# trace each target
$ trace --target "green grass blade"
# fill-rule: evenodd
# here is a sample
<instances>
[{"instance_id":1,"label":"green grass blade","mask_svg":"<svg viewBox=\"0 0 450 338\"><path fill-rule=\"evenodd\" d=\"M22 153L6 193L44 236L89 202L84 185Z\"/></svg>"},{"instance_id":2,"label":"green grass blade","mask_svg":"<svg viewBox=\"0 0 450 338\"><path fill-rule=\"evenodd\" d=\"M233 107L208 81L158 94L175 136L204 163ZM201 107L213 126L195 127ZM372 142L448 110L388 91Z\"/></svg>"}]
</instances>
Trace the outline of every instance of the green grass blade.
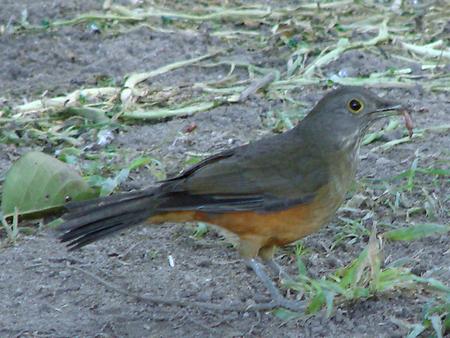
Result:
<instances>
[{"instance_id":1,"label":"green grass blade","mask_svg":"<svg viewBox=\"0 0 450 338\"><path fill-rule=\"evenodd\" d=\"M439 338L443 338L442 331L443 333L442 321L439 315L435 315L431 316L430 320L433 328L436 333L436 337Z\"/></svg>"},{"instance_id":2,"label":"green grass blade","mask_svg":"<svg viewBox=\"0 0 450 338\"><path fill-rule=\"evenodd\" d=\"M417 324L413 326L415 328L408 334L407 338L415 338L419 336L426 328L424 325L420 324Z\"/></svg>"},{"instance_id":3,"label":"green grass blade","mask_svg":"<svg viewBox=\"0 0 450 338\"><path fill-rule=\"evenodd\" d=\"M130 119L147 120L156 120L170 117L181 116L186 116L194 114L198 112L209 110L217 106L217 102L200 102L200 103L187 106L180 108L166 108L156 109L144 111L140 110L127 112L124 112L122 116L124 118Z\"/></svg>"},{"instance_id":4,"label":"green grass blade","mask_svg":"<svg viewBox=\"0 0 450 338\"><path fill-rule=\"evenodd\" d=\"M420 224L400 229L392 230L384 233L383 237L390 240L406 241L419 239L433 235L446 233L450 230L450 226L446 225L436 224Z\"/></svg>"}]
</instances>

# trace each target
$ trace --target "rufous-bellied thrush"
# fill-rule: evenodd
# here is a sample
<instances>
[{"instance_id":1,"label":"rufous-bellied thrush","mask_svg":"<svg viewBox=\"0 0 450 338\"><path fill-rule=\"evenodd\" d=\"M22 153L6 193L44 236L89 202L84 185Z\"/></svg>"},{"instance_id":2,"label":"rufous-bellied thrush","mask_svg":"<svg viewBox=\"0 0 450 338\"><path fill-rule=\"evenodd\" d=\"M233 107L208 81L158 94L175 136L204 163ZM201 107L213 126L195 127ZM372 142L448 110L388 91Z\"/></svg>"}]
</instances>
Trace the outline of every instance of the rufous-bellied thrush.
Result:
<instances>
[{"instance_id":1,"label":"rufous-bellied thrush","mask_svg":"<svg viewBox=\"0 0 450 338\"><path fill-rule=\"evenodd\" d=\"M379 97L366 89L358 87L343 87L327 93L296 127L284 133L221 152L207 158L173 178L160 182L159 186L140 191L128 192L82 202L68 203L62 227L66 231L61 240L68 243L71 249L76 249L116 232L145 222L150 223L200 221L217 225L239 236L240 242L240 253L271 293L273 305L296 310L303 308L303 304L284 298L257 259L258 256L271 267L277 269L272 259L275 247L291 243L316 231L330 220L343 201L355 176L359 160L358 155L362 139L369 126L376 120L401 112L400 105Z\"/></svg>"}]
</instances>

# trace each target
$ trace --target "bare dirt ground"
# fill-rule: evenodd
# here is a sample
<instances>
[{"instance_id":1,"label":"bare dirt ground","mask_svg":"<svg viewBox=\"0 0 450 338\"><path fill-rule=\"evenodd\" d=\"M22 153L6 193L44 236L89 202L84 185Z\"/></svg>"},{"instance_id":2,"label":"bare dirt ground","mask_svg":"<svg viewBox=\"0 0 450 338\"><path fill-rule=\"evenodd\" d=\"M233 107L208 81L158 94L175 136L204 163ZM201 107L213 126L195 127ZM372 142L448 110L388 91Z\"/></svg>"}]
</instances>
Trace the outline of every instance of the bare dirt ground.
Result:
<instances>
[{"instance_id":1,"label":"bare dirt ground","mask_svg":"<svg viewBox=\"0 0 450 338\"><path fill-rule=\"evenodd\" d=\"M137 294L227 304L251 304L265 299L264 288L250 270L246 270L236 251L228 241L212 230L201 238L193 237L194 225L167 224L157 227L141 227L89 246L78 252L69 252L58 241L56 231L44 227L29 234L22 233L14 244L5 243L0 249L0 337L193 337L221 336L292 337L401 337L412 331L408 324L420 322L431 295L425 290L397 290L337 306L329 318L324 312L285 321L271 313L239 312L222 312L186 307L148 304L120 293L92 278L87 272L111 283L122 290ZM264 50L255 50L238 40L227 40L210 34L208 24L197 24L197 30L181 30L176 33L155 30L151 27L139 26L113 31L103 27L98 34L89 23L81 23L40 31L27 30L14 32L7 31L26 14L28 23L38 25L45 20L70 19L82 13L102 9L101 1L3 0L0 9L0 26L4 27L0 39L0 104L5 108L40 98L42 94L52 97L81 88L96 86L102 77L119 84L127 74L152 70L170 63L195 57L219 49L227 50L222 58L280 70L285 67L289 53L288 46L276 45ZM301 241L305 251L303 259L312 277L319 278L353 261L367 244L372 222L377 222L381 230L421 223L449 224L449 184L446 176L418 175L412 192L397 192L394 182L373 186L361 183L376 178L392 177L407 170L418 157L419 167L449 169L450 136L448 130L427 133L385 151L374 148L402 136L404 129L398 128L362 149L358 183L350 195L385 196L384 202L357 205L363 210L360 214L348 214L344 209L325 229ZM186 166L190 154L208 154L257 139L274 131L267 113L288 107L290 103L259 93L241 103L224 105L187 117L163 120L156 123L127 123L113 131L115 136L111 146L119 156L110 161L126 166L132 159L144 154L161 161L170 176ZM447 233L413 241L384 243L384 265L403 259L408 267L419 276L433 277L446 283L450 278L450 240ZM416 127L423 128L450 124L450 104L448 92L425 90L418 85L407 88L376 88L376 93L410 104ZM420 78L420 64L389 56L376 48L349 50L320 70L327 77L345 70L356 76L408 67ZM198 82L217 81L227 76L228 66L202 67L196 65L178 69L155 78L150 85L156 88ZM0 144L0 178L15 160L29 149L42 150L52 154L64 147L63 143L51 144L42 139L27 138L20 142L4 142ZM290 94L311 107L328 89L322 85L300 86ZM332 246L344 232L342 216L357 219L371 211L373 216L360 233L350 231L338 245ZM153 184L157 179L151 171L142 168L131 175L121 190ZM293 246L280 250L277 260L293 274L297 272ZM95 141L95 133L85 129L80 136L80 149ZM3 134L17 127L11 122L2 122ZM406 209L428 205L408 218ZM402 197L402 204L393 209L397 195ZM238 69L237 76L244 79L247 73ZM165 8L171 8L170 2L163 2ZM132 1L121 1L132 8ZM378 124L373 130L379 130L384 124ZM27 133L22 129L18 137Z\"/></svg>"}]
</instances>

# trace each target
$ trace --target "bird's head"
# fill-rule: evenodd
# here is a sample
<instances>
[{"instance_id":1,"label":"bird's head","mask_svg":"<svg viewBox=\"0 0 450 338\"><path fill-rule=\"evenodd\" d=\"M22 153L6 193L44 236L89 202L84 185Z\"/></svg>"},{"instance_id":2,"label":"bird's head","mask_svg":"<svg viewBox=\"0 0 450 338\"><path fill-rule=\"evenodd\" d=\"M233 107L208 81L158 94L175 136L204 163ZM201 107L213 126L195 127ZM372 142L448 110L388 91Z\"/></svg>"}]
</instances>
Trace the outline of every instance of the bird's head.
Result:
<instances>
[{"instance_id":1,"label":"bird's head","mask_svg":"<svg viewBox=\"0 0 450 338\"><path fill-rule=\"evenodd\" d=\"M358 146L362 138L370 125L375 121L382 118L402 113L402 105L380 97L368 90L361 87L342 87L328 93L321 99L304 120L304 129L313 129L314 133L308 132L316 141L328 145L337 150L340 148L350 146Z\"/></svg>"}]
</instances>

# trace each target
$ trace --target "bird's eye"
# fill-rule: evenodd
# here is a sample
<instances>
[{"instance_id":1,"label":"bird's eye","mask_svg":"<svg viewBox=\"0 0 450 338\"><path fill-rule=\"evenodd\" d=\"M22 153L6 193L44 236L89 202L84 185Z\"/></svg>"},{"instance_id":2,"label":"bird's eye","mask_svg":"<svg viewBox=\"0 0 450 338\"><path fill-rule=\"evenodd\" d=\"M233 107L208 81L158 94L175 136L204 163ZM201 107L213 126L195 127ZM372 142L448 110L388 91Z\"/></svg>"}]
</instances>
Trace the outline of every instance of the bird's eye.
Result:
<instances>
[{"instance_id":1,"label":"bird's eye","mask_svg":"<svg viewBox=\"0 0 450 338\"><path fill-rule=\"evenodd\" d=\"M351 99L348 103L348 109L353 113L359 113L364 107L364 106L363 102L357 99Z\"/></svg>"}]
</instances>

